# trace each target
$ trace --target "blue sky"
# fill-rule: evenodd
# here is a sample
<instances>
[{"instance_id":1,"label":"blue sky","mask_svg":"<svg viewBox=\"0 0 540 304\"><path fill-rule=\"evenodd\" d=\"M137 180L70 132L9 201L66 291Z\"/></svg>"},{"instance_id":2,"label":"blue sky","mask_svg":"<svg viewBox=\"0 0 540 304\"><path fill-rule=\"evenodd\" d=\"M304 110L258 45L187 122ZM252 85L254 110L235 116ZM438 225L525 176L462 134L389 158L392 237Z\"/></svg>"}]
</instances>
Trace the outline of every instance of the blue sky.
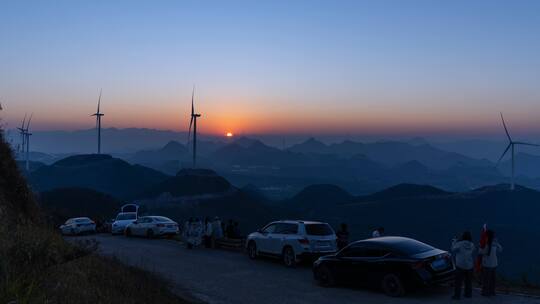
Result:
<instances>
[{"instance_id":1,"label":"blue sky","mask_svg":"<svg viewBox=\"0 0 540 304\"><path fill-rule=\"evenodd\" d=\"M504 111L514 130L525 135L540 134L540 55L540 1L169 1L1 1L0 7L0 100L5 105L4 120L12 127L28 112L35 112L35 128L43 130L91 128L94 123L88 116L94 109L99 89L103 87L104 126L140 127L185 130L192 84L196 84L199 109L204 115L201 125L202 132L312 133L439 134L499 133L498 111Z\"/></svg>"}]
</instances>

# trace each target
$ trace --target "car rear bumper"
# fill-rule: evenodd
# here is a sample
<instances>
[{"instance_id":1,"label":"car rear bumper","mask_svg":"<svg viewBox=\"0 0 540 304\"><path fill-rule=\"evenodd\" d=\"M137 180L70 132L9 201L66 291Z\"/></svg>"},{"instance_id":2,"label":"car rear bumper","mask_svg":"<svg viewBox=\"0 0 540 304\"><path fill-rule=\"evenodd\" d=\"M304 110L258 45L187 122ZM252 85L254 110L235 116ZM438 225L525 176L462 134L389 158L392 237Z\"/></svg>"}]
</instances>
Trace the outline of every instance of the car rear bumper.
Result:
<instances>
[{"instance_id":1,"label":"car rear bumper","mask_svg":"<svg viewBox=\"0 0 540 304\"><path fill-rule=\"evenodd\" d=\"M434 274L418 273L418 277L419 281L420 284L426 286L440 284L448 282L453 280L455 275L455 269L453 268L443 272Z\"/></svg>"}]
</instances>

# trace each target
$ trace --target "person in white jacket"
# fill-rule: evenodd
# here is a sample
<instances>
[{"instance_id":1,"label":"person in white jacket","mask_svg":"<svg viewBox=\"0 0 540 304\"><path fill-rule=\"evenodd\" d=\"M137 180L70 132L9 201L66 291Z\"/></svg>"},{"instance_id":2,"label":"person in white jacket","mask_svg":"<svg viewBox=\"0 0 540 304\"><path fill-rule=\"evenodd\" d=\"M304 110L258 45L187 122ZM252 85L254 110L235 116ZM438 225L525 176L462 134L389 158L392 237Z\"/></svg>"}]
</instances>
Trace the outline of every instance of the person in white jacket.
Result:
<instances>
[{"instance_id":1,"label":"person in white jacket","mask_svg":"<svg viewBox=\"0 0 540 304\"><path fill-rule=\"evenodd\" d=\"M495 239L495 232L491 230L486 231L487 237L487 242L486 246L480 249L479 252L482 256L482 296L495 296L496 276L496 269L498 266L498 254L502 252L502 247L499 243L497 239Z\"/></svg>"},{"instance_id":2,"label":"person in white jacket","mask_svg":"<svg viewBox=\"0 0 540 304\"><path fill-rule=\"evenodd\" d=\"M465 231L459 240L453 239L451 250L454 255L456 267L454 291L453 299L460 299L462 286L464 283L464 296L469 299L472 295L472 278L474 263L474 256L475 246L472 240L471 232Z\"/></svg>"}]
</instances>

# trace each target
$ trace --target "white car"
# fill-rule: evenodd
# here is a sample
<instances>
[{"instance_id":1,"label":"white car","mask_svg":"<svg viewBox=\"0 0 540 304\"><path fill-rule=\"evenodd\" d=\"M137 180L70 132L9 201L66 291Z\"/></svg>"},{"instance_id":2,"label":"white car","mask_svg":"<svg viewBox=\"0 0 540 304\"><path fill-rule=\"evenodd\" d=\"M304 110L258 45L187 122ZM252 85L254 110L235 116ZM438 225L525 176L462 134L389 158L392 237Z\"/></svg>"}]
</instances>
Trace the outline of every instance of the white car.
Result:
<instances>
[{"instance_id":1,"label":"white car","mask_svg":"<svg viewBox=\"0 0 540 304\"><path fill-rule=\"evenodd\" d=\"M130 224L126 226L125 232L126 236L144 236L150 238L161 236L170 235L174 235L178 234L179 229L177 223L166 217L158 216L145 216L137 218L137 220Z\"/></svg>"},{"instance_id":2,"label":"white car","mask_svg":"<svg viewBox=\"0 0 540 304\"><path fill-rule=\"evenodd\" d=\"M133 212L122 212L117 215L117 216L111 225L111 234L115 235L116 234L124 234L125 228L130 224L137 220L137 213Z\"/></svg>"},{"instance_id":3,"label":"white car","mask_svg":"<svg viewBox=\"0 0 540 304\"><path fill-rule=\"evenodd\" d=\"M250 258L255 260L259 255L281 258L286 266L291 267L295 265L299 260L313 258L335 253L337 250L337 238L335 233L328 223L308 221L295 221L287 220L273 222L253 233L248 236L246 242L246 248Z\"/></svg>"},{"instance_id":4,"label":"white car","mask_svg":"<svg viewBox=\"0 0 540 304\"><path fill-rule=\"evenodd\" d=\"M96 225L94 221L87 217L79 217L77 218L72 218L68 219L65 223L59 227L62 234L67 235L77 235L85 233L96 233Z\"/></svg>"}]
</instances>

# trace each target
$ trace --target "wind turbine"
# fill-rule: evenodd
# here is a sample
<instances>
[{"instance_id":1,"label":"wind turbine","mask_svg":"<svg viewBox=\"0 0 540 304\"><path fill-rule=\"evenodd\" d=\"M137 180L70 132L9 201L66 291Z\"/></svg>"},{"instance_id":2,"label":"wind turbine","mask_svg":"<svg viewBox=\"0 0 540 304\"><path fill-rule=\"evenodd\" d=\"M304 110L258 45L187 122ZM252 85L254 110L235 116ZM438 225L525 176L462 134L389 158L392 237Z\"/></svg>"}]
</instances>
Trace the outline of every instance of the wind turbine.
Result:
<instances>
[{"instance_id":1,"label":"wind turbine","mask_svg":"<svg viewBox=\"0 0 540 304\"><path fill-rule=\"evenodd\" d=\"M33 114L31 114L27 123L24 133L26 138L25 143L26 141L26 170L28 171L30 170L29 161L29 151L30 141L30 137L32 134L33 133L29 133L29 129L30 123L32 119ZM23 149L24 151L24 146Z\"/></svg>"},{"instance_id":2,"label":"wind turbine","mask_svg":"<svg viewBox=\"0 0 540 304\"><path fill-rule=\"evenodd\" d=\"M26 142L26 137L25 132L26 134L25 125L27 114L25 114L24 118L20 127L16 128L18 129L21 136L21 146L19 146L18 151L24 153Z\"/></svg>"},{"instance_id":3,"label":"wind turbine","mask_svg":"<svg viewBox=\"0 0 540 304\"><path fill-rule=\"evenodd\" d=\"M194 102L194 91L195 87L194 85L192 92L192 99L191 116L188 134L188 145L189 145L191 134L191 129L193 125L193 168L196 168L196 153L197 133L197 118L201 117L201 114L199 114L195 113Z\"/></svg>"},{"instance_id":4,"label":"wind turbine","mask_svg":"<svg viewBox=\"0 0 540 304\"><path fill-rule=\"evenodd\" d=\"M101 154L101 117L105 115L104 114L100 112L100 102L102 94L102 90L100 88L100 92L98 100L97 112L91 115L92 116L96 116L96 127L98 134L98 146L97 153L100 154Z\"/></svg>"},{"instance_id":5,"label":"wind turbine","mask_svg":"<svg viewBox=\"0 0 540 304\"><path fill-rule=\"evenodd\" d=\"M508 151L509 150L511 149L511 190L515 190L515 146L518 145L533 146L540 147L540 145L536 144L528 143L524 142L514 141L511 137L508 130L502 113L500 113L501 118L504 129L507 137L509 141L508 145L499 159L497 163L497 167L501 161Z\"/></svg>"}]
</instances>

